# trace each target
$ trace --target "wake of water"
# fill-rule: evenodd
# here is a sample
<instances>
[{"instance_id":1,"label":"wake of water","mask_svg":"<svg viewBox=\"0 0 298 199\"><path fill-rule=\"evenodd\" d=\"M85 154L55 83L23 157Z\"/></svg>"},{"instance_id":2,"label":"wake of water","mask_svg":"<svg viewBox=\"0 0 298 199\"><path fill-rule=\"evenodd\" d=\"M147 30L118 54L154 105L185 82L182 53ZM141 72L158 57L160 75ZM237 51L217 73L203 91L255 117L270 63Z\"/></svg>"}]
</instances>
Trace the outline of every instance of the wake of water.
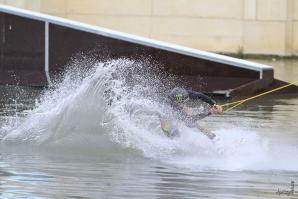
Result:
<instances>
[{"instance_id":1,"label":"wake of water","mask_svg":"<svg viewBox=\"0 0 298 199\"><path fill-rule=\"evenodd\" d=\"M44 93L34 108L24 117L17 118L15 123L10 122L1 126L2 144L11 143L16 144L31 144L41 146L60 146L91 147L92 144L98 150L113 149L120 146L124 149L134 150L148 158L179 166L200 169L245 170L267 170L274 169L297 170L298 162L292 159L292 155L297 154L298 150L296 146L273 146L268 139L259 136L258 133L245 128L223 124L224 128L214 131L218 136L218 141L213 143L196 129L189 128L184 125L180 125L181 137L170 139L164 135L160 127L159 114L171 111L161 104L162 96L173 84L170 80L168 84L164 84L164 74L159 71L148 61L138 61L126 59L118 59L86 66L86 63L79 63L79 67L73 67L67 70L63 76L62 80ZM279 151L285 151L289 156L279 156L280 163L276 164L276 158ZM281 164L289 160L292 164ZM84 70L81 68L90 68Z\"/></svg>"}]
</instances>

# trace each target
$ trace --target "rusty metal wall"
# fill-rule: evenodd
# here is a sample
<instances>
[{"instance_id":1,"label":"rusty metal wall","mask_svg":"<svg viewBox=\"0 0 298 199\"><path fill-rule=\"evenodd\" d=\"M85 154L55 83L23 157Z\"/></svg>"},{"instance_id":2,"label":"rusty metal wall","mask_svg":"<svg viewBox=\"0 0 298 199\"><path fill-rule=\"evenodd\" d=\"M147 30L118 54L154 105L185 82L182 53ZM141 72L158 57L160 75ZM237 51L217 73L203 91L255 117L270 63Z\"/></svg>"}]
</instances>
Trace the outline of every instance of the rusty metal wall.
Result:
<instances>
[{"instance_id":1,"label":"rusty metal wall","mask_svg":"<svg viewBox=\"0 0 298 199\"><path fill-rule=\"evenodd\" d=\"M260 71L243 67L239 67L210 60L163 49L157 47L107 36L90 32L76 28L55 24L55 22L47 22L38 18L34 19L7 13L0 12L1 36L0 84L16 84L34 86L45 86L49 83L48 80L63 71L67 65L74 58L81 55L92 57L93 59L103 61L108 59L129 58L140 60L148 58L154 62L161 70L177 79L177 84L196 90L211 92L218 90L226 90L233 89L238 87L260 79ZM273 75L269 73L268 77L271 82ZM47 67L49 70L49 75L47 74Z\"/></svg>"},{"instance_id":2,"label":"rusty metal wall","mask_svg":"<svg viewBox=\"0 0 298 199\"><path fill-rule=\"evenodd\" d=\"M4 43L3 45L4 41L3 41L4 39L4 33L3 35L4 29L4 13L1 13L0 11L0 74L3 73L3 51Z\"/></svg>"},{"instance_id":3,"label":"rusty metal wall","mask_svg":"<svg viewBox=\"0 0 298 199\"><path fill-rule=\"evenodd\" d=\"M46 84L46 81L44 77L45 53L45 41L44 37L45 35L44 22L30 19L9 14L1 13L0 17L1 29L1 67L2 71L0 75L0 79L1 83L12 84L21 84L36 86L40 86Z\"/></svg>"},{"instance_id":4,"label":"rusty metal wall","mask_svg":"<svg viewBox=\"0 0 298 199\"><path fill-rule=\"evenodd\" d=\"M157 62L158 66L162 67L162 71L166 71L173 75L179 76L179 84L183 84L187 87L191 87L194 89L203 89L207 91L211 91L217 89L227 89L232 87L236 87L243 84L259 78L259 72L250 70L249 69L239 68L224 64L201 59L172 52L162 50L155 48L110 38L103 36L77 30L53 24L50 24L50 38L49 42L50 48L50 55L49 59L50 67L50 72L52 75L62 70L73 57L82 54L101 60L113 58L121 58L121 57L137 59L143 59L147 57ZM197 84L203 80L206 84Z\"/></svg>"}]
</instances>

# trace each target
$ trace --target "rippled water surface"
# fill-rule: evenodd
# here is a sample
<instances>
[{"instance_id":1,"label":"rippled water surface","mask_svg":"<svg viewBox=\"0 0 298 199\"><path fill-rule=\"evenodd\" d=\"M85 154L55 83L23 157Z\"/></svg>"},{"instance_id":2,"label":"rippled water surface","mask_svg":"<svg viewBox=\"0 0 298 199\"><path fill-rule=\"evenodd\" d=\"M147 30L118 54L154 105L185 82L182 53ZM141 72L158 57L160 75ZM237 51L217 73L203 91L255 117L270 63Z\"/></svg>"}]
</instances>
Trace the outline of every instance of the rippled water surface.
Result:
<instances>
[{"instance_id":1,"label":"rippled water surface","mask_svg":"<svg viewBox=\"0 0 298 199\"><path fill-rule=\"evenodd\" d=\"M97 64L96 69L81 76L75 73L66 74L64 81L51 90L44 91L39 89L5 86L0 86L0 140L0 198L298 198L298 185L295 194L286 195L282 191L291 191L290 182L298 183L298 94L289 94L281 96L274 95L263 97L248 103L226 114L210 117L202 121L202 125L216 133L220 139L217 143L213 143L196 131L182 126L182 136L176 139L168 139L159 130L158 117L151 112L159 111L155 101L144 96L139 87L133 87L132 92L128 92L128 87L121 77L115 78L113 66L117 65L128 66L136 64L128 60L119 60L111 63ZM286 81L295 81L298 77L298 60L274 61L258 60L256 61L273 65L276 69L276 77ZM111 90L108 101L112 103L108 107L102 99L107 88ZM146 82L146 89L154 90L154 86Z\"/></svg>"}]
</instances>

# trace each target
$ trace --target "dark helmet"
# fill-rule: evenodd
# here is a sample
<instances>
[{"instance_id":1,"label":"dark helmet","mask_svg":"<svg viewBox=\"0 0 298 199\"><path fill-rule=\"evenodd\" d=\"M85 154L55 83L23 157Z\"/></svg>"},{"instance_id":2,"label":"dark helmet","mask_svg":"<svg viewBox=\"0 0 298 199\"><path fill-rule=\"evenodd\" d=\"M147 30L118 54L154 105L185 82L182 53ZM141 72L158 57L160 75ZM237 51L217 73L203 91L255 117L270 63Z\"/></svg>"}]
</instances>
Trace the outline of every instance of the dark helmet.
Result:
<instances>
[{"instance_id":1,"label":"dark helmet","mask_svg":"<svg viewBox=\"0 0 298 199\"><path fill-rule=\"evenodd\" d=\"M189 98L189 94L188 91L183 88L179 88L177 87L173 89L170 93L169 97L172 101L177 103L181 103L188 99Z\"/></svg>"}]
</instances>

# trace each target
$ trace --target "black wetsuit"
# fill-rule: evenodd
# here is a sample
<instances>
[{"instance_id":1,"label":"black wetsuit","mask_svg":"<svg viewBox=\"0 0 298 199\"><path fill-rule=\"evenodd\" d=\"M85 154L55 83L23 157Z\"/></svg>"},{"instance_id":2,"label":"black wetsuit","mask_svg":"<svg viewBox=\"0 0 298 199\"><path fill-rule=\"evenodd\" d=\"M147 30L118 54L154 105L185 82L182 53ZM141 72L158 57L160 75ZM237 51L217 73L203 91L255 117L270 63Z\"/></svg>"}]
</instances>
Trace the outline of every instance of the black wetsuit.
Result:
<instances>
[{"instance_id":1,"label":"black wetsuit","mask_svg":"<svg viewBox=\"0 0 298 199\"><path fill-rule=\"evenodd\" d=\"M161 122L170 125L166 127L162 127L162 129L166 134L169 137L176 137L180 135L180 133L173 123L173 121L177 120L183 121L185 125L191 128L196 127L197 123L197 121L206 117L212 113L210 111L206 112L202 112L195 115L193 114L188 115L187 113L183 111L183 103L176 103L175 101L171 100L171 93L165 100L165 105L170 106L171 111L167 113L169 114L160 115ZM212 106L216 104L214 100L202 93L189 90L186 90L187 93L190 99L196 100L200 100ZM206 133L205 134L211 139L212 139L216 136L214 134Z\"/></svg>"},{"instance_id":2,"label":"black wetsuit","mask_svg":"<svg viewBox=\"0 0 298 199\"><path fill-rule=\"evenodd\" d=\"M190 91L192 90L187 90L190 99L198 99L203 101L207 103L212 106L215 104L216 104L216 102L208 96L200 92Z\"/></svg>"},{"instance_id":3,"label":"black wetsuit","mask_svg":"<svg viewBox=\"0 0 298 199\"><path fill-rule=\"evenodd\" d=\"M206 112L202 112L195 115L188 115L184 112L182 111L182 107L172 101L170 101L170 104L178 118L186 124L187 126L192 127L193 127L195 122L198 120L202 119L210 115L211 113L210 111ZM195 100L200 100L212 106L217 103L214 100L204 94L200 92L190 91L192 90L187 90L188 94L190 99Z\"/></svg>"}]
</instances>

